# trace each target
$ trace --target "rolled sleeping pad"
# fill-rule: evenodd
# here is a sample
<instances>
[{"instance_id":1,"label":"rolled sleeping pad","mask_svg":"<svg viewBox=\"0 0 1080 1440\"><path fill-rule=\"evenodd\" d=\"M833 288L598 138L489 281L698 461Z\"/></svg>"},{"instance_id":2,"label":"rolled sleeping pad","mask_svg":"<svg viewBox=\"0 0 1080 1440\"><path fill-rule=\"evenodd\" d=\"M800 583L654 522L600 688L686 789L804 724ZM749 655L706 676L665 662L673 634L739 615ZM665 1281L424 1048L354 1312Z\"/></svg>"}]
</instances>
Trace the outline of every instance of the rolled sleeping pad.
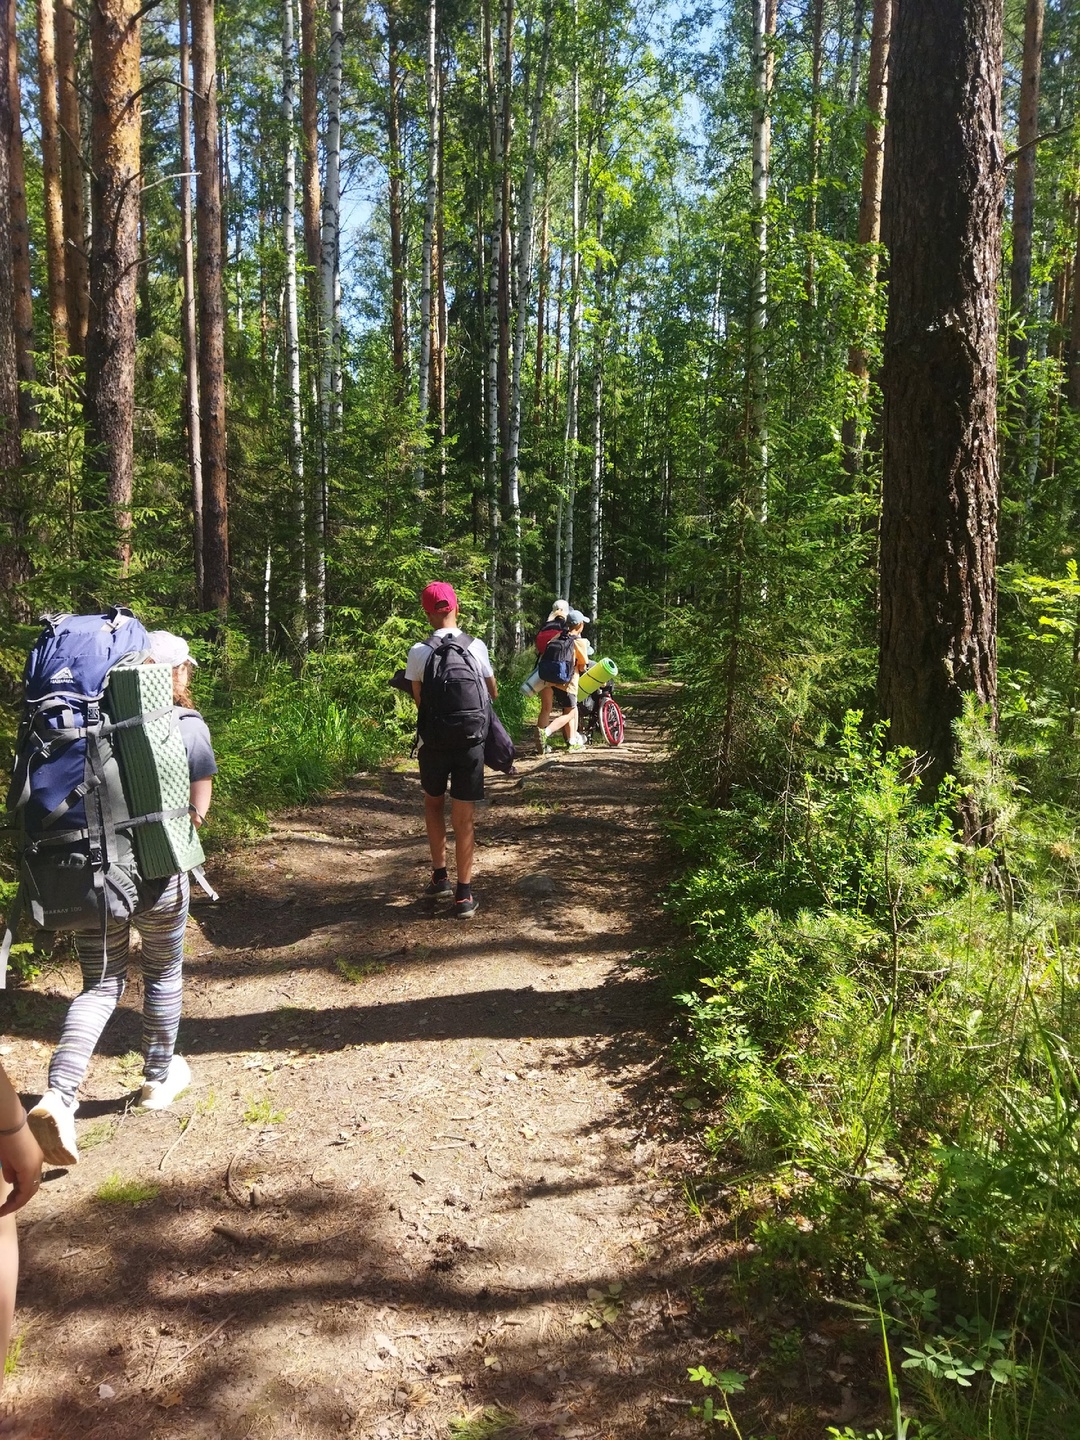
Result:
<instances>
[{"instance_id":1,"label":"rolled sleeping pad","mask_svg":"<svg viewBox=\"0 0 1080 1440\"><path fill-rule=\"evenodd\" d=\"M108 690L110 712L115 720L154 715L142 724L117 731L121 777L132 816L170 812L165 818L133 827L132 836L140 872L144 878L162 878L203 865L205 856L188 811L190 784L186 747L173 711L172 668L166 665L116 666L111 673Z\"/></svg>"},{"instance_id":2,"label":"rolled sleeping pad","mask_svg":"<svg viewBox=\"0 0 1080 1440\"><path fill-rule=\"evenodd\" d=\"M539 693L540 690L544 688L545 682L540 678L538 668L534 668L532 672L520 686L521 693L526 696Z\"/></svg>"},{"instance_id":3,"label":"rolled sleeping pad","mask_svg":"<svg viewBox=\"0 0 1080 1440\"><path fill-rule=\"evenodd\" d=\"M579 696L585 696L593 693L618 676L618 667L614 661L606 657L591 665L579 676L578 687Z\"/></svg>"}]
</instances>

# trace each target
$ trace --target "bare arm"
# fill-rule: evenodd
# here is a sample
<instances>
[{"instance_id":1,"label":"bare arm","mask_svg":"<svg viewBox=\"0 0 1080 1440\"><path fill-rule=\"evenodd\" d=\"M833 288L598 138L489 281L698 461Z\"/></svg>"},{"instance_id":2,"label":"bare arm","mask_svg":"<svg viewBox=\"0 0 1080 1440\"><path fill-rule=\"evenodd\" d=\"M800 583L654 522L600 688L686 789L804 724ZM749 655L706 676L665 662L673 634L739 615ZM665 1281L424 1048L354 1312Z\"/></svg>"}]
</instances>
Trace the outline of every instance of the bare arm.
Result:
<instances>
[{"instance_id":1,"label":"bare arm","mask_svg":"<svg viewBox=\"0 0 1080 1440\"><path fill-rule=\"evenodd\" d=\"M491 677L485 677L485 682L490 695L492 699L497 698L498 692L497 682L493 676Z\"/></svg>"},{"instance_id":2,"label":"bare arm","mask_svg":"<svg viewBox=\"0 0 1080 1440\"><path fill-rule=\"evenodd\" d=\"M203 824L210 807L213 782L211 777L190 782L189 801L189 813L196 830Z\"/></svg>"},{"instance_id":3,"label":"bare arm","mask_svg":"<svg viewBox=\"0 0 1080 1440\"><path fill-rule=\"evenodd\" d=\"M419 706L421 695L422 682L414 680L410 682L415 703Z\"/></svg>"}]
</instances>

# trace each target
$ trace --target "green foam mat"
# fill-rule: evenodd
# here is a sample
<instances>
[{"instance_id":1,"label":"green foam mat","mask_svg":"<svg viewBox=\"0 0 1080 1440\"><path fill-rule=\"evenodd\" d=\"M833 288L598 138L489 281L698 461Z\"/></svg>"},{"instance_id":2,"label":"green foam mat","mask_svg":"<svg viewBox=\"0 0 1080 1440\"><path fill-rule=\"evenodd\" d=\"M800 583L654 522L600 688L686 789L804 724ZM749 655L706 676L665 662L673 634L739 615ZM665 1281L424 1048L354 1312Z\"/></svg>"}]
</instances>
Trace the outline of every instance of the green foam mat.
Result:
<instances>
[{"instance_id":1,"label":"green foam mat","mask_svg":"<svg viewBox=\"0 0 1080 1440\"><path fill-rule=\"evenodd\" d=\"M185 811L181 816L134 827L132 834L140 871L145 878L164 878L202 864L206 858L188 811L190 783L186 748L172 709L172 669L165 665L147 664L114 668L109 679L109 712L116 721L165 709L168 714L116 732L120 771L132 816L178 809Z\"/></svg>"}]
</instances>

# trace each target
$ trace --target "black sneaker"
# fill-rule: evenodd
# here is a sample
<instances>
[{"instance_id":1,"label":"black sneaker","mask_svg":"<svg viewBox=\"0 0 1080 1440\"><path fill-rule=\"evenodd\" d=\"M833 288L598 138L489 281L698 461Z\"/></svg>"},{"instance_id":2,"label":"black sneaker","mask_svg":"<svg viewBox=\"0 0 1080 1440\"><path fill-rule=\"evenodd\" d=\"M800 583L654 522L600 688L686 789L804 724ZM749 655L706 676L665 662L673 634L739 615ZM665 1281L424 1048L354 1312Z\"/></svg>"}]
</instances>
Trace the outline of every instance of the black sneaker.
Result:
<instances>
[{"instance_id":1,"label":"black sneaker","mask_svg":"<svg viewBox=\"0 0 1080 1440\"><path fill-rule=\"evenodd\" d=\"M440 879L432 878L424 892L425 898L440 900L451 898L454 893L454 887L447 876Z\"/></svg>"},{"instance_id":2,"label":"black sneaker","mask_svg":"<svg viewBox=\"0 0 1080 1440\"><path fill-rule=\"evenodd\" d=\"M478 908L478 901L471 896L466 899L459 900L455 900L453 914L455 919L469 919L474 915Z\"/></svg>"}]
</instances>

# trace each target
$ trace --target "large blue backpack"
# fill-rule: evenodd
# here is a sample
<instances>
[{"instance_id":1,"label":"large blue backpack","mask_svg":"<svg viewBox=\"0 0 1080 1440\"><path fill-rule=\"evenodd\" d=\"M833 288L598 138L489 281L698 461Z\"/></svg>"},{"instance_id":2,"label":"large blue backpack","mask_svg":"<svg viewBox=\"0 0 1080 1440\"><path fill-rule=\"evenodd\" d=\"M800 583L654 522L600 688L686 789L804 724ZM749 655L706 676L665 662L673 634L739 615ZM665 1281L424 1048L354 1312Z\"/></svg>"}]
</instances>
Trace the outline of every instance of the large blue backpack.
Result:
<instances>
[{"instance_id":1,"label":"large blue backpack","mask_svg":"<svg viewBox=\"0 0 1080 1440\"><path fill-rule=\"evenodd\" d=\"M0 949L0 987L4 984L8 956L22 910L28 908L35 925L47 930L85 931L99 928L104 936L109 919L128 920L140 904L140 881L132 839L132 826L152 817L131 816L112 739L116 731L171 711L112 721L102 703L111 672L118 664L136 662L149 651L147 632L132 612L122 606L92 615L43 615L43 631L30 652L24 672L24 701L7 804L7 830L14 833L19 867L19 887Z\"/></svg>"}]
</instances>

